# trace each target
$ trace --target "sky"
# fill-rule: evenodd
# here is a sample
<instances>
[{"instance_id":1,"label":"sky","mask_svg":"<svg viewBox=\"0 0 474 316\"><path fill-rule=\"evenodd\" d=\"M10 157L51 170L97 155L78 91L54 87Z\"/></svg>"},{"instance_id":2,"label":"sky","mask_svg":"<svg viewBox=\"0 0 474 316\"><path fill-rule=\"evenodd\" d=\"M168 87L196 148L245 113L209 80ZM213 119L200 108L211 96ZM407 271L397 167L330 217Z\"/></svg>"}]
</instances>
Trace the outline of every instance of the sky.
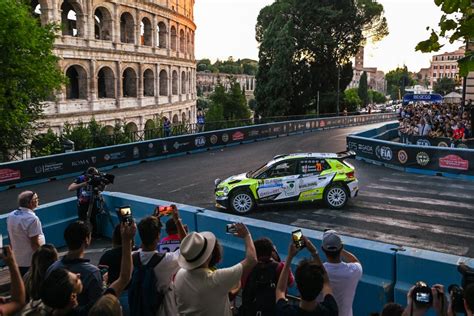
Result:
<instances>
[{"instance_id":1,"label":"sky","mask_svg":"<svg viewBox=\"0 0 474 316\"><path fill-rule=\"evenodd\" d=\"M208 58L213 61L217 59L224 60L231 56L235 59L249 58L258 60L258 45L255 39L255 28L256 20L260 10L265 6L275 2L271 0L196 0L194 11L195 22L197 26L195 42L196 48L195 54L197 59ZM418 42L427 39L431 33L425 29L428 26L436 28L442 13L440 9L434 4L434 0L378 0L384 7L390 34L376 44L368 44L365 49L364 67L376 67L386 72L406 64L410 71L419 71L421 67L429 67L432 54L425 54L415 51L415 47ZM447 44L438 53L456 50L463 43Z\"/></svg>"}]
</instances>

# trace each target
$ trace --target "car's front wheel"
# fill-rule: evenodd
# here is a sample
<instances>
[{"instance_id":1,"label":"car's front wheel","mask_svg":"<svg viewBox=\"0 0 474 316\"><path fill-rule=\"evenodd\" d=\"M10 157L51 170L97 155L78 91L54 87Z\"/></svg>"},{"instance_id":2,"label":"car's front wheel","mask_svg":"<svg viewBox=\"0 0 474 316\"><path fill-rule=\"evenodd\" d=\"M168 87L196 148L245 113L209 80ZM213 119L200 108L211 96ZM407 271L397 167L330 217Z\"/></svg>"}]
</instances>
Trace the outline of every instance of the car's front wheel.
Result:
<instances>
[{"instance_id":1,"label":"car's front wheel","mask_svg":"<svg viewBox=\"0 0 474 316\"><path fill-rule=\"evenodd\" d=\"M240 214L244 214L248 213L252 211L255 205L255 202L253 197L251 193L248 189L238 189L234 192L232 192L230 200L230 208L231 208L233 212Z\"/></svg>"},{"instance_id":2,"label":"car's front wheel","mask_svg":"<svg viewBox=\"0 0 474 316\"><path fill-rule=\"evenodd\" d=\"M345 206L347 202L349 197L347 189L343 186L343 185L335 183L337 184L333 184L326 188L324 195L324 200L328 207L332 208L333 209L340 209Z\"/></svg>"}]
</instances>

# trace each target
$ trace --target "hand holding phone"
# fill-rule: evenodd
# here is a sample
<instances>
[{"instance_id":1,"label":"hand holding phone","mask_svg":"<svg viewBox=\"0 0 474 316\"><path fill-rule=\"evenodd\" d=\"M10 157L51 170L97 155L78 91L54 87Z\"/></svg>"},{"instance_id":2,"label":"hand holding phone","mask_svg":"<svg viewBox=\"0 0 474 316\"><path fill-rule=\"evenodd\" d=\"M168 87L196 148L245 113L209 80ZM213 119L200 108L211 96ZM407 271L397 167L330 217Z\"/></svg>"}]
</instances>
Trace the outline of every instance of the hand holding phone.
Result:
<instances>
[{"instance_id":1,"label":"hand holding phone","mask_svg":"<svg viewBox=\"0 0 474 316\"><path fill-rule=\"evenodd\" d=\"M130 206L122 206L124 207L119 207L117 210L117 214L121 223L125 223L129 225L130 225L134 222L131 209Z\"/></svg>"},{"instance_id":2,"label":"hand holding phone","mask_svg":"<svg viewBox=\"0 0 474 316\"><path fill-rule=\"evenodd\" d=\"M171 205L167 205L169 206L157 206L155 209L154 217L155 216L160 217L165 216L169 216L173 211L173 206Z\"/></svg>"},{"instance_id":3,"label":"hand holding phone","mask_svg":"<svg viewBox=\"0 0 474 316\"><path fill-rule=\"evenodd\" d=\"M297 249L301 249L301 248L305 247L305 243L303 237L303 235L301 229L299 229L292 232L292 239L294 244Z\"/></svg>"}]
</instances>

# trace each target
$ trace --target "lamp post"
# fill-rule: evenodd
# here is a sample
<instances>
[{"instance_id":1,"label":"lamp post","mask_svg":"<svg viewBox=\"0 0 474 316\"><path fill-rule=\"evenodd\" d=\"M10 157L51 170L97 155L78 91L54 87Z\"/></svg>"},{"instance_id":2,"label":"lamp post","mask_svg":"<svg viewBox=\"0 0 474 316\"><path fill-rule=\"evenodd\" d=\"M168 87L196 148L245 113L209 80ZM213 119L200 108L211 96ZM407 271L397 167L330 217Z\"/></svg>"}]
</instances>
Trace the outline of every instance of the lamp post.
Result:
<instances>
[{"instance_id":1,"label":"lamp post","mask_svg":"<svg viewBox=\"0 0 474 316\"><path fill-rule=\"evenodd\" d=\"M336 115L339 116L339 108L340 90L340 66L338 62L337 67L337 92L336 109Z\"/></svg>"}]
</instances>

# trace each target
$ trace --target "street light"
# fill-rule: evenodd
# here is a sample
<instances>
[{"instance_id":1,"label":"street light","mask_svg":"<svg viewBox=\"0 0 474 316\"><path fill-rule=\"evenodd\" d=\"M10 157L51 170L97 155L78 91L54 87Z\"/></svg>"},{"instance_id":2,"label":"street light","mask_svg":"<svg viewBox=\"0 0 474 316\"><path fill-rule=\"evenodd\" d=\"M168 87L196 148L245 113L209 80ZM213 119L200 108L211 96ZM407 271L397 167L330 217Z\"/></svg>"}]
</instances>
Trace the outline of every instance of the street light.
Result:
<instances>
[{"instance_id":1,"label":"street light","mask_svg":"<svg viewBox=\"0 0 474 316\"><path fill-rule=\"evenodd\" d=\"M340 89L340 66L338 62L337 67L337 92L336 109L336 115L339 116L339 107Z\"/></svg>"}]
</instances>

